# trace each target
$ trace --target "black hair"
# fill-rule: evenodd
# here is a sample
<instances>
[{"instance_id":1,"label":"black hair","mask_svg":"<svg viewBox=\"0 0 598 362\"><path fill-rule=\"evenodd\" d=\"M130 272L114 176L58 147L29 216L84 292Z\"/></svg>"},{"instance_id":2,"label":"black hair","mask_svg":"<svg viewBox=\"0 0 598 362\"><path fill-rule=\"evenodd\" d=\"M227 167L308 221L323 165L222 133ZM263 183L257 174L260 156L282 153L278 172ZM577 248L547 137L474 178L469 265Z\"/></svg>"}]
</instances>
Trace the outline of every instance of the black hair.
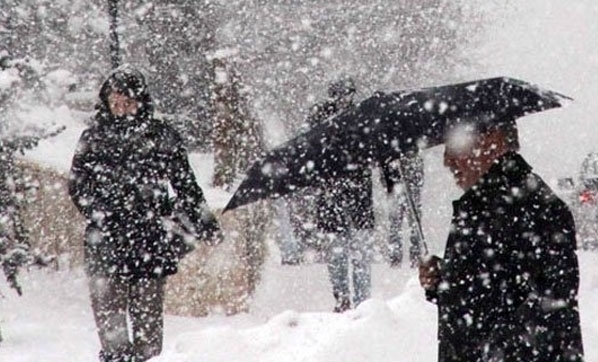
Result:
<instances>
[{"instance_id":1,"label":"black hair","mask_svg":"<svg viewBox=\"0 0 598 362\"><path fill-rule=\"evenodd\" d=\"M518 151L520 148L519 138L517 125L514 118L506 117L501 117L494 114L483 114L470 117L466 117L449 120L447 123L447 129L453 128L460 125L468 127L468 130L475 134L480 135L495 131L499 131L505 136L505 143L508 148L513 151Z\"/></svg>"}]
</instances>

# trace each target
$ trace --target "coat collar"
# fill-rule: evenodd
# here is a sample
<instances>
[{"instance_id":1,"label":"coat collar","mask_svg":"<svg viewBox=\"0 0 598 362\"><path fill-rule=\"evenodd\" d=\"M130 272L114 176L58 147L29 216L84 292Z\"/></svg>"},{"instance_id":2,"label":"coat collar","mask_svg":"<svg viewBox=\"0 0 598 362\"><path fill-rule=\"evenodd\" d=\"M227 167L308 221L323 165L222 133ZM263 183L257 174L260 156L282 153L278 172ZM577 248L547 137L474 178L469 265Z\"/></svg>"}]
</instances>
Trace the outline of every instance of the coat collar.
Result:
<instances>
[{"instance_id":1,"label":"coat collar","mask_svg":"<svg viewBox=\"0 0 598 362\"><path fill-rule=\"evenodd\" d=\"M471 204L484 203L495 198L507 190L516 185L520 185L523 181L531 172L532 168L524 159L520 154L511 151L506 153L494 161L494 163L485 175L480 178L476 183L457 200L453 202L454 211L464 208Z\"/></svg>"}]
</instances>

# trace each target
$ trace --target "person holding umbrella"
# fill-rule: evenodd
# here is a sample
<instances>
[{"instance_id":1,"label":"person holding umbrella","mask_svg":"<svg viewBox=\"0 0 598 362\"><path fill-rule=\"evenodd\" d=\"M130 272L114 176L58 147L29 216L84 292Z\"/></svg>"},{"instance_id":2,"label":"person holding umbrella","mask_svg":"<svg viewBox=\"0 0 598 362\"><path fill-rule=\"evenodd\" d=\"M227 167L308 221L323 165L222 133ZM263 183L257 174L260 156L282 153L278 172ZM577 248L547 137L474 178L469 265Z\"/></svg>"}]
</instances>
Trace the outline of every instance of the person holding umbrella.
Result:
<instances>
[{"instance_id":1,"label":"person holding umbrella","mask_svg":"<svg viewBox=\"0 0 598 362\"><path fill-rule=\"evenodd\" d=\"M518 152L519 143L516 125L513 118L488 117L462 118L448 124L445 134L444 164L452 173L458 186L464 190L464 194L453 203L454 213L443 259L431 256L419 268L419 279L428 299L438 305L439 362L466 361L583 361L583 352L578 303L579 272L576 251L575 225L571 213L565 203L559 199Z\"/></svg>"},{"instance_id":2,"label":"person holding umbrella","mask_svg":"<svg viewBox=\"0 0 598 362\"><path fill-rule=\"evenodd\" d=\"M245 179L226 206L225 211L265 198L288 194L319 183L321 178L340 178L345 175L337 172L350 166L355 170L381 160L391 160L416 149L425 149L445 144L445 163L465 193L454 205L454 215L443 259L425 256L420 268L420 281L430 300L437 303L439 310L439 361L582 361L583 353L577 298L579 271L576 253L575 226L570 211L518 153L519 143L515 120L520 117L561 107L569 101L569 97L521 80L507 77L496 77L440 86L378 94L364 100L354 108L270 151L250 168ZM422 255L427 255L427 245L422 238Z\"/></svg>"},{"instance_id":3,"label":"person holding umbrella","mask_svg":"<svg viewBox=\"0 0 598 362\"><path fill-rule=\"evenodd\" d=\"M98 106L93 125L83 132L72 162L69 183L69 193L74 204L86 219L87 225L84 247L86 271L89 279L90 297L101 346L100 361L105 362L145 361L159 354L162 348L164 288L167 276L177 272L177 262L188 249L188 245L167 231L168 221L180 219L180 227L188 237L215 242L219 234L219 224L208 207L202 191L197 183L180 136L172 127L153 117L153 105L144 76L134 68L123 66L111 73L100 89ZM170 186L176 194L176 201L171 201L168 190Z\"/></svg>"},{"instance_id":4,"label":"person holding umbrella","mask_svg":"<svg viewBox=\"0 0 598 362\"><path fill-rule=\"evenodd\" d=\"M316 200L317 228L325 239L326 261L334 298L336 302L333 312L343 312L358 305L370 297L371 279L371 251L372 243L371 232L374 226L371 171L368 167L347 173L345 177L327 181L320 187ZM352 78L342 78L330 84L328 89L329 101L314 107L308 121L310 128L317 127L330 118L353 107L353 98L356 91ZM353 286L353 298L351 298L351 278Z\"/></svg>"}]
</instances>

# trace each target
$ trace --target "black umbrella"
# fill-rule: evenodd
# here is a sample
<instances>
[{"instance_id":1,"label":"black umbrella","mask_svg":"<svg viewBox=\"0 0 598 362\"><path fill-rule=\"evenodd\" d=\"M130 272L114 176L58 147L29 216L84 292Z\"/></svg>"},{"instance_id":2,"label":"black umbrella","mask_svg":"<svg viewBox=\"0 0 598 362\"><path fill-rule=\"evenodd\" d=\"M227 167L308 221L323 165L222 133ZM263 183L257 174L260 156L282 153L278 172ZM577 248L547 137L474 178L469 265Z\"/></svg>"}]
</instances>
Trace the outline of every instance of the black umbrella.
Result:
<instances>
[{"instance_id":1,"label":"black umbrella","mask_svg":"<svg viewBox=\"0 0 598 362\"><path fill-rule=\"evenodd\" d=\"M501 77L443 86L391 93L378 93L352 108L301 134L269 152L250 167L245 178L223 211L227 211L264 198L275 198L305 187L318 186L323 179L343 177L347 172L374 162L382 162L394 159L411 150L429 148L443 143L447 122L463 119L473 119L491 122L502 122L560 106L567 97L555 92L544 90L523 81Z\"/></svg>"}]
</instances>

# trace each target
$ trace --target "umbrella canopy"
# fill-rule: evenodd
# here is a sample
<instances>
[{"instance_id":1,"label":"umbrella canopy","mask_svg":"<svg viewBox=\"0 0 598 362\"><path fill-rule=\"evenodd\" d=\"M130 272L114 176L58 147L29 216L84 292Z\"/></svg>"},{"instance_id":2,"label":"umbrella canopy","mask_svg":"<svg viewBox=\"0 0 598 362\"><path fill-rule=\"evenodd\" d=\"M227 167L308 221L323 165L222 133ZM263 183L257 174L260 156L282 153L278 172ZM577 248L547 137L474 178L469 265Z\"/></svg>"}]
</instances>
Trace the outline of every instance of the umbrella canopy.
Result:
<instances>
[{"instance_id":1,"label":"umbrella canopy","mask_svg":"<svg viewBox=\"0 0 598 362\"><path fill-rule=\"evenodd\" d=\"M446 126L452 121L470 119L496 123L514 120L526 115L561 106L567 97L512 78L499 77L443 86L390 93L377 93L354 107L299 135L267 153L263 158L254 163L226 207L225 211L262 199L279 197L305 187L320 185L323 179L342 178L348 172L375 162L382 162L398 158L404 153L412 150L429 148L444 143Z\"/></svg>"}]
</instances>

